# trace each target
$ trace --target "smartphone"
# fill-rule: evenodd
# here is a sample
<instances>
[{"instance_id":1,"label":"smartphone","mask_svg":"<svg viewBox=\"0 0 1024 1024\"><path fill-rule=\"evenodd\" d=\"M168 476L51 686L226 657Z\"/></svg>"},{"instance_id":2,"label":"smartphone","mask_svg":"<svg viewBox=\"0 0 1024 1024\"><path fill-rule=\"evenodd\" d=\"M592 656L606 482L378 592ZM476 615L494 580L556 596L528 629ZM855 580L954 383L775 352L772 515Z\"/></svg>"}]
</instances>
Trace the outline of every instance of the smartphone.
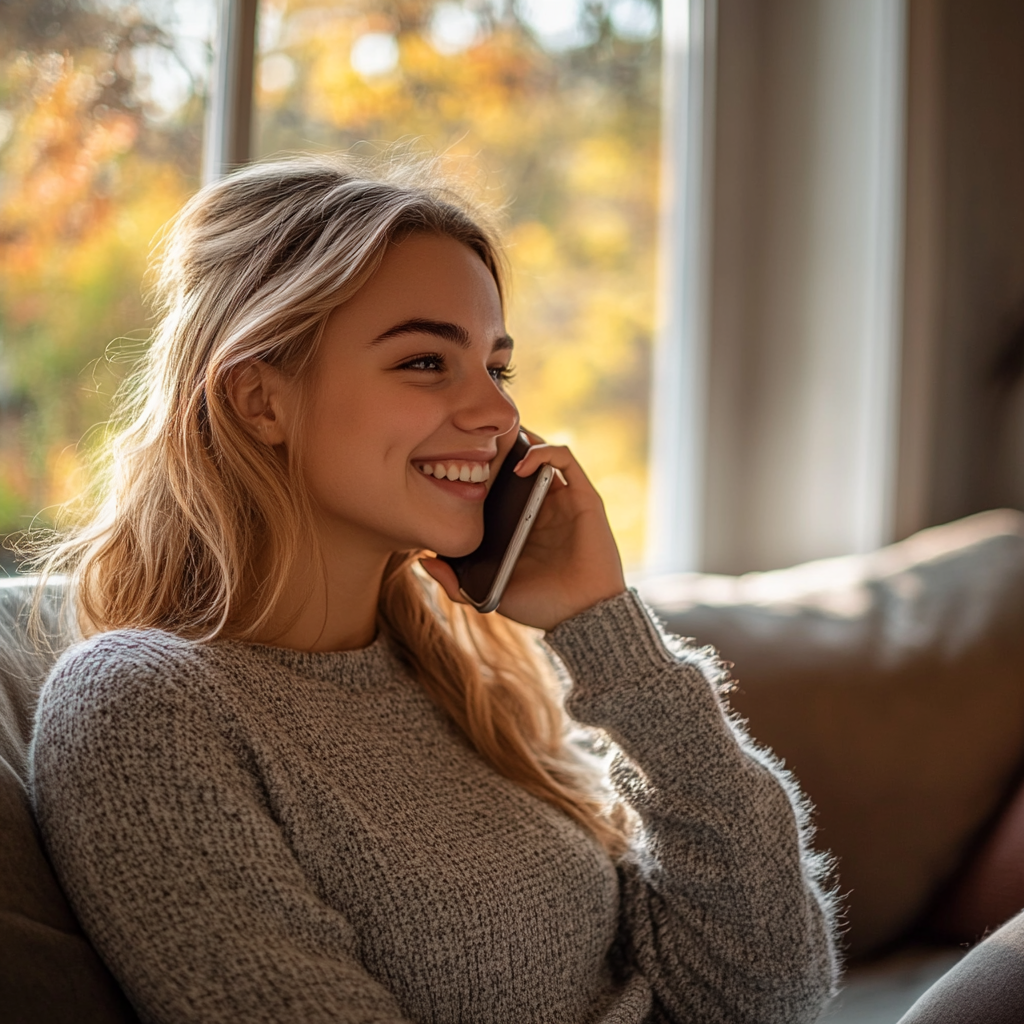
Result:
<instances>
[{"instance_id":1,"label":"smartphone","mask_svg":"<svg viewBox=\"0 0 1024 1024\"><path fill-rule=\"evenodd\" d=\"M481 612L490 612L498 607L504 591L554 476L553 468L544 464L531 476L519 477L512 470L530 449L530 441L521 430L517 440L503 462L484 501L484 532L482 541L478 548L468 555L456 557L440 557L455 570L462 596Z\"/></svg>"}]
</instances>

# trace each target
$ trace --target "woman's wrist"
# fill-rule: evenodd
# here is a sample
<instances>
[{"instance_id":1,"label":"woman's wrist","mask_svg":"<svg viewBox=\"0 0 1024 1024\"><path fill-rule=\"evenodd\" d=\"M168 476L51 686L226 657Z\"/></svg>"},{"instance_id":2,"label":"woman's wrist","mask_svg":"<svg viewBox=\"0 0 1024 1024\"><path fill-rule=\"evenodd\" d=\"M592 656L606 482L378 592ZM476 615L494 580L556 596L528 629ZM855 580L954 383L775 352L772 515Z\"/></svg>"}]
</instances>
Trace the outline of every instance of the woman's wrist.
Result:
<instances>
[{"instance_id":1,"label":"woman's wrist","mask_svg":"<svg viewBox=\"0 0 1024 1024\"><path fill-rule=\"evenodd\" d=\"M600 693L606 693L613 702L633 685L646 689L654 675L676 661L648 611L634 591L627 591L599 603L562 622L544 636L545 643L557 656L574 682L573 693L587 692L589 701Z\"/></svg>"},{"instance_id":2,"label":"woman's wrist","mask_svg":"<svg viewBox=\"0 0 1024 1024\"><path fill-rule=\"evenodd\" d=\"M623 579L618 585L611 586L602 591L590 594L568 607L550 623L542 627L548 634L562 625L608 601L613 600L627 593L628 589Z\"/></svg>"}]
</instances>

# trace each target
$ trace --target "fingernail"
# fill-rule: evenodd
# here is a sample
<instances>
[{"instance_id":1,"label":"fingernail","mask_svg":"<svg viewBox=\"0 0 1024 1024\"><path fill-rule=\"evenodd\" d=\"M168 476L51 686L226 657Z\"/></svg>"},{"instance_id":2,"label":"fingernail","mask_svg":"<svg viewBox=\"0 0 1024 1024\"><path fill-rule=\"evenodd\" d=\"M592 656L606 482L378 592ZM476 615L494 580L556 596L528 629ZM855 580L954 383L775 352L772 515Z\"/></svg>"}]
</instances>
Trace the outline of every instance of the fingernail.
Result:
<instances>
[{"instance_id":1,"label":"fingernail","mask_svg":"<svg viewBox=\"0 0 1024 1024\"><path fill-rule=\"evenodd\" d=\"M514 468L513 472L517 473L523 465L526 459L521 459Z\"/></svg>"}]
</instances>

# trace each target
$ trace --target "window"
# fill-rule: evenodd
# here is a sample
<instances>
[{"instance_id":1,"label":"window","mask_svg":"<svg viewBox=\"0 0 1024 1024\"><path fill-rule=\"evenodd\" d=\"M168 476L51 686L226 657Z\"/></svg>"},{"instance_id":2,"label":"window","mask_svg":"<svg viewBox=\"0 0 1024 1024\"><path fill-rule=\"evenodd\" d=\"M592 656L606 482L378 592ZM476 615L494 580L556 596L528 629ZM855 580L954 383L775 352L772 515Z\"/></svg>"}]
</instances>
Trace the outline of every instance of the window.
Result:
<instances>
[{"instance_id":1,"label":"window","mask_svg":"<svg viewBox=\"0 0 1024 1024\"><path fill-rule=\"evenodd\" d=\"M639 562L643 544L650 345L653 332L660 89L660 14L658 0L412 0L399 4L378 0L263 0L259 7L252 155L400 145L414 152L432 153L488 204L503 206L514 274L510 329L519 342L514 393L527 425L553 441L570 441L602 491L627 564ZM147 318L138 287L154 233L198 184L214 3L131 4L122 0L26 0L4 7L16 12L2 42L0 251L5 277L0 289L0 535L25 527L37 511L66 500L84 485L83 468L125 361L117 357L145 342ZM253 4L235 2L225 6L236 14Z\"/></svg>"},{"instance_id":2,"label":"window","mask_svg":"<svg viewBox=\"0 0 1024 1024\"><path fill-rule=\"evenodd\" d=\"M57 504L74 496L85 485L84 467L124 365L124 356L144 339L147 320L140 285L153 235L198 185L206 79L210 58L211 7L206 3L130 3L119 0L10 0L2 5L3 32L0 36L0 536L26 528L38 514L45 525Z\"/></svg>"}]
</instances>

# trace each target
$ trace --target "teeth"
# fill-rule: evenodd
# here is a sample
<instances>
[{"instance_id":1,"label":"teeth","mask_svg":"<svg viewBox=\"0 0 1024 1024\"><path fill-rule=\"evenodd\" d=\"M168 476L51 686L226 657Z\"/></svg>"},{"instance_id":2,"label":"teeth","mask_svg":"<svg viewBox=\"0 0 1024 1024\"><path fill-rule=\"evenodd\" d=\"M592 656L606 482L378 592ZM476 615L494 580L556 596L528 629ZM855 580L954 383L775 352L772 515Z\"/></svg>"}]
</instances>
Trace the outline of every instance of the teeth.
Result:
<instances>
[{"instance_id":1,"label":"teeth","mask_svg":"<svg viewBox=\"0 0 1024 1024\"><path fill-rule=\"evenodd\" d=\"M442 463L433 464L425 463L419 465L420 471L427 476L432 476L438 479L478 483L487 481L490 477L490 465L485 463L451 463L446 465Z\"/></svg>"}]
</instances>

